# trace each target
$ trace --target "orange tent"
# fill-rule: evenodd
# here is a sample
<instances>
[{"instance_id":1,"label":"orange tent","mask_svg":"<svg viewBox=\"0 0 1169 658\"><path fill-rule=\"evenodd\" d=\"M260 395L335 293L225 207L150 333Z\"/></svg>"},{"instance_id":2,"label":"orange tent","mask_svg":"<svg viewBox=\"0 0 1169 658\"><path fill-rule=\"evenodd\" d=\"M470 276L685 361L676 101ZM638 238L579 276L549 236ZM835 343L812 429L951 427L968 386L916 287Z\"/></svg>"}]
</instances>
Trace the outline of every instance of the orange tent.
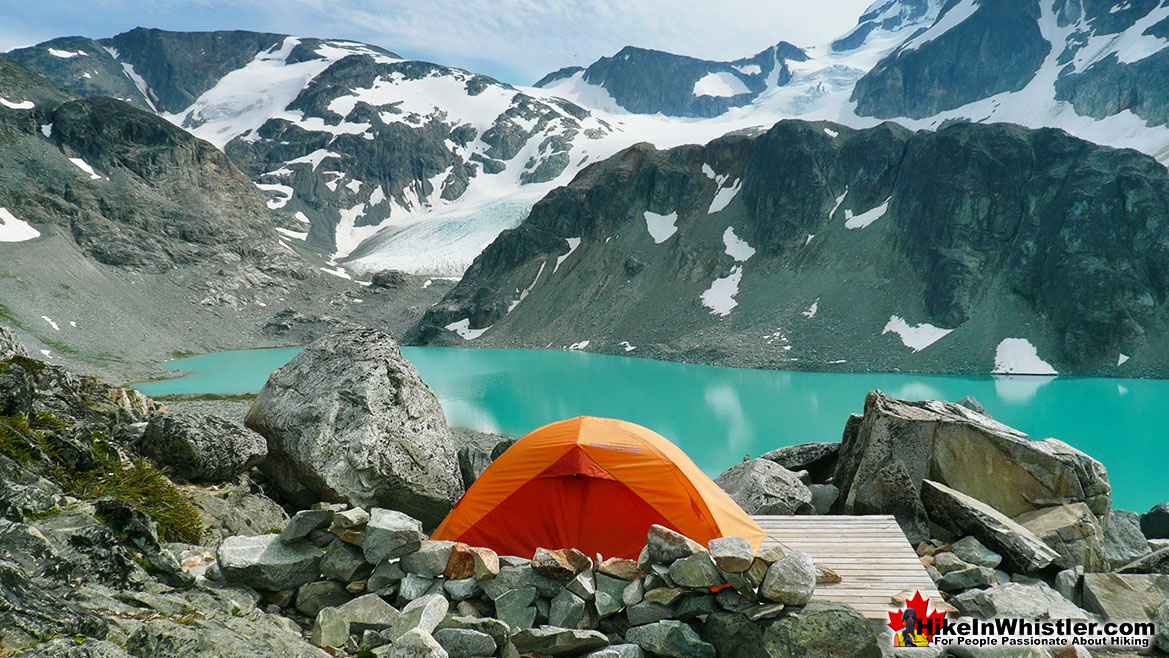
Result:
<instances>
[{"instance_id":1,"label":"orange tent","mask_svg":"<svg viewBox=\"0 0 1169 658\"><path fill-rule=\"evenodd\" d=\"M435 531L432 539L452 540L490 548L501 554L530 557L537 548L577 548L592 556L636 558L644 545L648 528L656 522L703 543L721 536L742 536L757 550L766 533L674 444L651 430L626 421L591 417L579 417L542 426L519 440L484 471Z\"/></svg>"}]
</instances>

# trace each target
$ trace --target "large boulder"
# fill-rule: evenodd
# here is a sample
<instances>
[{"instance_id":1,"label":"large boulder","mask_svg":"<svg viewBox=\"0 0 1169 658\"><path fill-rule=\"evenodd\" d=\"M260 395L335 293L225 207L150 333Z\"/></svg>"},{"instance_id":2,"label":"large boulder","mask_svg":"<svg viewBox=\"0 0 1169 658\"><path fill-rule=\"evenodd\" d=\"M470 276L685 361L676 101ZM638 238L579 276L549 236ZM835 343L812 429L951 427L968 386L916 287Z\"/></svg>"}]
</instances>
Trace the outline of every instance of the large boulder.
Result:
<instances>
[{"instance_id":1,"label":"large boulder","mask_svg":"<svg viewBox=\"0 0 1169 658\"><path fill-rule=\"evenodd\" d=\"M760 459L772 461L793 472L807 471L813 482L824 482L834 475L841 442L813 442L779 448L760 455Z\"/></svg>"},{"instance_id":2,"label":"large boulder","mask_svg":"<svg viewBox=\"0 0 1169 658\"><path fill-rule=\"evenodd\" d=\"M928 480L923 480L921 493L922 501L931 520L940 526L960 535L972 535L987 547L1003 556L1005 565L1017 571L1032 572L1042 569L1060 557L1058 553L1028 530L988 505L942 484Z\"/></svg>"},{"instance_id":3,"label":"large boulder","mask_svg":"<svg viewBox=\"0 0 1169 658\"><path fill-rule=\"evenodd\" d=\"M904 462L898 460L889 464L877 472L873 478L861 484L854 502L854 511L861 515L878 514L886 514L893 515L909 541L913 546L931 538L928 519L914 483Z\"/></svg>"},{"instance_id":4,"label":"large boulder","mask_svg":"<svg viewBox=\"0 0 1169 658\"><path fill-rule=\"evenodd\" d=\"M809 514L813 512L811 493L806 485L792 472L772 461L764 459L755 459L736 464L714 480L747 514L771 515Z\"/></svg>"},{"instance_id":5,"label":"large boulder","mask_svg":"<svg viewBox=\"0 0 1169 658\"><path fill-rule=\"evenodd\" d=\"M1149 621L1159 605L1169 597L1169 575L1097 573L1088 573L1083 576L1083 603L1085 609L1099 614L1109 621Z\"/></svg>"},{"instance_id":6,"label":"large boulder","mask_svg":"<svg viewBox=\"0 0 1169 658\"><path fill-rule=\"evenodd\" d=\"M1132 562L1116 569L1117 573L1136 574L1169 574L1169 546L1138 558Z\"/></svg>"},{"instance_id":7,"label":"large boulder","mask_svg":"<svg viewBox=\"0 0 1169 658\"><path fill-rule=\"evenodd\" d=\"M6 361L19 356L27 357L29 355L13 331L0 324L0 361Z\"/></svg>"},{"instance_id":8,"label":"large boulder","mask_svg":"<svg viewBox=\"0 0 1169 658\"><path fill-rule=\"evenodd\" d=\"M299 492L283 479L290 476L323 499L348 502L363 507L381 507L403 511L433 528L445 515L463 491L456 451L440 403L412 365L402 357L395 339L382 332L363 328L346 328L313 342L285 366L272 374L247 415L247 425L266 437L270 455L264 466L275 482L293 496Z\"/></svg>"},{"instance_id":9,"label":"large boulder","mask_svg":"<svg viewBox=\"0 0 1169 658\"><path fill-rule=\"evenodd\" d=\"M31 414L35 390L35 380L32 374L20 365L16 363L6 363L0 362L0 416L22 416L29 417Z\"/></svg>"},{"instance_id":10,"label":"large boulder","mask_svg":"<svg viewBox=\"0 0 1169 658\"><path fill-rule=\"evenodd\" d=\"M824 601L811 601L805 607L793 610L767 627L764 633L764 647L768 655L774 658L785 656L799 656L803 658L880 658L882 654L872 627L867 619L853 607L841 603Z\"/></svg>"},{"instance_id":11,"label":"large boulder","mask_svg":"<svg viewBox=\"0 0 1169 658\"><path fill-rule=\"evenodd\" d=\"M631 628L626 635L627 641L636 644L653 655L674 658L715 658L716 654L714 646L704 641L689 625L677 620L663 620L657 622Z\"/></svg>"},{"instance_id":12,"label":"large boulder","mask_svg":"<svg viewBox=\"0 0 1169 658\"><path fill-rule=\"evenodd\" d=\"M1067 600L1057 591L1040 581L1030 583L1017 583L1013 582L985 589L971 589L954 597L949 601L964 615L987 619L998 617L1015 617L1031 619L1045 618L1056 619L1089 619L1090 615Z\"/></svg>"},{"instance_id":13,"label":"large boulder","mask_svg":"<svg viewBox=\"0 0 1169 658\"><path fill-rule=\"evenodd\" d=\"M1084 503L1065 505L1045 508L1020 515L1014 519L1059 553L1060 557L1054 563L1063 569L1081 566L1088 572L1107 571L1109 567L1103 548L1103 532L1096 518Z\"/></svg>"},{"instance_id":14,"label":"large boulder","mask_svg":"<svg viewBox=\"0 0 1169 658\"><path fill-rule=\"evenodd\" d=\"M1146 538L1141 531L1139 516L1133 511L1114 509L1105 517L1101 519L1103 534L1102 547L1110 569L1116 569L1150 553L1150 549Z\"/></svg>"},{"instance_id":15,"label":"large boulder","mask_svg":"<svg viewBox=\"0 0 1169 658\"><path fill-rule=\"evenodd\" d=\"M887 464L900 460L905 464L915 488L927 477L975 498L1011 517L1044 507L1079 502L1085 503L1098 517L1108 513L1112 493L1103 465L1058 440L1030 441L1026 435L958 404L939 401L913 402L891 398L876 390L867 395L863 419L844 434L834 481L841 491L836 510L852 514L859 495Z\"/></svg>"},{"instance_id":16,"label":"large boulder","mask_svg":"<svg viewBox=\"0 0 1169 658\"><path fill-rule=\"evenodd\" d=\"M291 590L321 577L319 565L323 554L321 549L307 542L288 544L281 542L277 533L268 535L228 537L218 547L218 565L225 579L231 582L236 582L260 589L276 591Z\"/></svg>"},{"instance_id":17,"label":"large boulder","mask_svg":"<svg viewBox=\"0 0 1169 658\"><path fill-rule=\"evenodd\" d=\"M171 467L182 478L192 481L225 482L259 464L268 455L267 442L262 436L236 422L213 415L173 413L158 415L150 420L138 445L140 452L157 462Z\"/></svg>"},{"instance_id":18,"label":"large boulder","mask_svg":"<svg viewBox=\"0 0 1169 658\"><path fill-rule=\"evenodd\" d=\"M1150 539L1162 539L1169 538L1169 501L1156 505L1140 516L1140 528L1146 538Z\"/></svg>"}]
</instances>

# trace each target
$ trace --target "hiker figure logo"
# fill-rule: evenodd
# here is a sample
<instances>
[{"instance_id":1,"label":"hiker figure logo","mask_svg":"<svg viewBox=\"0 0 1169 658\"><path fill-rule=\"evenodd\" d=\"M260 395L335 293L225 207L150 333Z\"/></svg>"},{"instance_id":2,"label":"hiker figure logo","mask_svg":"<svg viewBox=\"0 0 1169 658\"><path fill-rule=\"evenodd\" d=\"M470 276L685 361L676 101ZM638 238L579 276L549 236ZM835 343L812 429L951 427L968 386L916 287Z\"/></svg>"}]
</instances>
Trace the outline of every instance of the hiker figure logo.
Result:
<instances>
[{"instance_id":1,"label":"hiker figure logo","mask_svg":"<svg viewBox=\"0 0 1169 658\"><path fill-rule=\"evenodd\" d=\"M921 595L919 591L915 591L913 597L907 600L905 608L889 612L889 621L887 625L894 631L894 647L924 647L931 645L934 635L942 629L946 615L945 611L929 610L929 599Z\"/></svg>"}]
</instances>

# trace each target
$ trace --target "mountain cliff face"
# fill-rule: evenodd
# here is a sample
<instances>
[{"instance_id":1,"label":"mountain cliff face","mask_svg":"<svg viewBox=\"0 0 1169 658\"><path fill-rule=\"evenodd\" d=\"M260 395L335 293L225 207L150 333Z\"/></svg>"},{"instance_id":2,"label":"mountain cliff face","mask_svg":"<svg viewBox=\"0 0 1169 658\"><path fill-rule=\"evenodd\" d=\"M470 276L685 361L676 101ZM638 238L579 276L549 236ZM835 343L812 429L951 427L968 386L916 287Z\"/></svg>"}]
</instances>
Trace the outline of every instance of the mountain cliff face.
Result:
<instances>
[{"instance_id":1,"label":"mountain cliff face","mask_svg":"<svg viewBox=\"0 0 1169 658\"><path fill-rule=\"evenodd\" d=\"M1117 373L1118 361L1130 361L1124 372L1167 373L1164 349L1169 278L1169 173L1147 155L1095 146L1059 131L964 123L914 134L890 123L859 131L833 124L785 121L760 134L730 135L707 144L661 151L643 143L588 169L538 203L522 226L505 232L475 261L460 284L426 315L415 334L423 343L577 347L596 351L751 366L830 369Z\"/></svg>"},{"instance_id":2,"label":"mountain cliff face","mask_svg":"<svg viewBox=\"0 0 1169 658\"><path fill-rule=\"evenodd\" d=\"M802 50L786 42L781 42L751 57L728 62L711 61L634 47L626 47L612 57L603 58L586 68L568 67L545 76L534 85L559 92L585 89L590 86L603 89L615 105L617 109L639 114L660 114L682 117L715 117L734 107L746 106L767 89L786 84L792 76L787 61L802 62L809 58Z\"/></svg>"}]
</instances>

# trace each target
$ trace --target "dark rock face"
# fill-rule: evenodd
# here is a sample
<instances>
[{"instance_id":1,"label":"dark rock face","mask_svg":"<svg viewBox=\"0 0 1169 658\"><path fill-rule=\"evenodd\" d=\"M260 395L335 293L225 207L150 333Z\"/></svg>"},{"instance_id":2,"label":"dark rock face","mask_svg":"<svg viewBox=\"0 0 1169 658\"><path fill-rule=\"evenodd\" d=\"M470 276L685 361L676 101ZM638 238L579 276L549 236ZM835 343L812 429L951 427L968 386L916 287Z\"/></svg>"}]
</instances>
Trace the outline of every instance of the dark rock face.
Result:
<instances>
[{"instance_id":1,"label":"dark rock face","mask_svg":"<svg viewBox=\"0 0 1169 658\"><path fill-rule=\"evenodd\" d=\"M1153 539L1162 539L1169 538L1169 501L1155 506L1140 516L1140 529L1146 538Z\"/></svg>"},{"instance_id":2,"label":"dark rock face","mask_svg":"<svg viewBox=\"0 0 1169 658\"><path fill-rule=\"evenodd\" d=\"M764 645L769 656L790 656L868 658L876 658L882 655L873 631L867 620L853 608L837 603L821 601L813 601L771 624L764 632Z\"/></svg>"},{"instance_id":3,"label":"dark rock face","mask_svg":"<svg viewBox=\"0 0 1169 658\"><path fill-rule=\"evenodd\" d=\"M327 500L400 510L432 526L438 524L463 491L456 453L440 403L409 362L402 358L395 339L375 330L352 328L326 336L306 348L287 365L273 373L247 415L247 425L268 439L268 460L263 467L281 489L295 496L297 482Z\"/></svg>"},{"instance_id":4,"label":"dark rock face","mask_svg":"<svg viewBox=\"0 0 1169 658\"><path fill-rule=\"evenodd\" d=\"M781 42L753 56L731 62L717 62L628 46L612 57L602 58L586 68L571 67L551 73L535 83L535 87L546 87L583 71L583 81L604 88L623 109L636 114L660 114L683 117L715 117L733 107L747 105L766 89L769 76L774 75L777 85L785 85L793 77L785 61L805 61L808 57L802 50L786 42ZM702 89L700 81L709 75L721 76L724 80L735 80L742 91L731 95L698 94Z\"/></svg>"},{"instance_id":5,"label":"dark rock face","mask_svg":"<svg viewBox=\"0 0 1169 658\"><path fill-rule=\"evenodd\" d=\"M1008 125L956 124L935 132L912 133L888 124L859 131L804 122L785 120L760 136L730 135L707 144L661 151L640 144L583 170L569 186L551 191L518 228L504 232L474 262L461 282L425 317L409 340L437 344L464 342L444 327L468 318L470 329L493 328L475 343L541 346L590 338L590 350L625 353L621 340L637 348L636 355L752 366L811 367L842 359L871 368L991 371L997 346L1006 336L986 320L1006 313L1032 326L1030 340L1058 371L1112 373L1120 350L1127 354L1161 344L1159 328L1169 324L1164 292L1169 286L1169 175L1155 160L1132 152L1099 147L1054 130L1030 130ZM893 317L912 311L918 321L956 330L943 340L965 354L961 360L940 355L941 350L911 352L889 332L874 339ZM702 300L714 280L737 273L739 291L726 317L712 313ZM657 244L646 231L645 213L677 214L675 234ZM820 319L833 308L849 309L838 321L869 328L850 338L829 335ZM726 229L756 251L741 263L726 253ZM848 229L846 219L870 212L882 215L865 228ZM709 213L715 195L738 189L724 211ZM621 268L631 257L644 265L634 275ZM1169 364L1151 354L1153 372L1165 371ZM820 317L803 315L819 297ZM568 257L570 237L582 242ZM858 279L855 263L870 263ZM864 351L848 346L863 341Z\"/></svg>"},{"instance_id":6,"label":"dark rock face","mask_svg":"<svg viewBox=\"0 0 1169 658\"><path fill-rule=\"evenodd\" d=\"M1041 34L1038 24L1039 10L1038 0L983 0L969 17L932 40L911 40L894 51L858 81L852 95L859 115L886 118L898 116L921 118L1002 92L1021 90L1032 78L1050 51L1051 45ZM937 22L946 21L945 9ZM956 3L952 3L948 11L955 11Z\"/></svg>"}]
</instances>

